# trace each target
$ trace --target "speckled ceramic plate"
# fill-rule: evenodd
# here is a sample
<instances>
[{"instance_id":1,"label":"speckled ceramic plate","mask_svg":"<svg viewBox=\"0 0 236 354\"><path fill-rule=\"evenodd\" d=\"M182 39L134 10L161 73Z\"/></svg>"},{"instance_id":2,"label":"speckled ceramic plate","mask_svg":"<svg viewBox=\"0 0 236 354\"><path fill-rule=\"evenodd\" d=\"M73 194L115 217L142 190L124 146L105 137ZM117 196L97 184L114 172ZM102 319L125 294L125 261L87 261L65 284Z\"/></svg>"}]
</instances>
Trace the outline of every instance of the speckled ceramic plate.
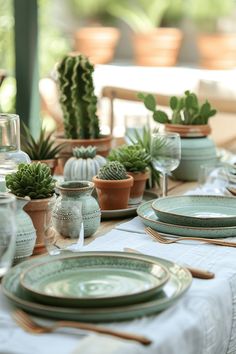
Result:
<instances>
[{"instance_id":1,"label":"speckled ceramic plate","mask_svg":"<svg viewBox=\"0 0 236 354\"><path fill-rule=\"evenodd\" d=\"M169 271L156 261L146 261L138 259L133 259L128 256L116 255L96 255L90 256L82 253L80 257L73 257L54 260L30 267L21 274L21 286L40 302L48 304L73 307L88 307L111 306L122 305L144 301L158 292L162 288L169 278Z\"/></svg>"},{"instance_id":2,"label":"speckled ceramic plate","mask_svg":"<svg viewBox=\"0 0 236 354\"><path fill-rule=\"evenodd\" d=\"M159 219L163 222L181 225L208 227L236 226L236 201L234 197L222 196L194 195L187 195L183 196L173 196L157 199L152 203L152 207Z\"/></svg>"},{"instance_id":3,"label":"speckled ceramic plate","mask_svg":"<svg viewBox=\"0 0 236 354\"><path fill-rule=\"evenodd\" d=\"M193 237L220 238L228 237L232 237L236 236L236 226L228 227L194 227L188 226L178 225L162 222L158 218L152 208L152 203L154 201L149 201L139 206L137 210L137 214L141 219L145 226L148 226L162 233L167 234L179 236Z\"/></svg>"},{"instance_id":4,"label":"speckled ceramic plate","mask_svg":"<svg viewBox=\"0 0 236 354\"><path fill-rule=\"evenodd\" d=\"M101 215L102 219L107 219L122 218L126 218L137 215L137 209L140 204L135 204L137 205L128 205L128 208L124 209L108 210L101 210ZM149 191L145 191L143 197L142 203L153 199L158 197L156 193Z\"/></svg>"},{"instance_id":5,"label":"speckled ceramic plate","mask_svg":"<svg viewBox=\"0 0 236 354\"><path fill-rule=\"evenodd\" d=\"M96 308L72 308L46 305L36 302L20 285L20 274L34 264L40 264L50 260L50 256L37 257L22 263L11 269L4 277L2 281L2 288L4 294L12 304L20 308L33 314L45 317L57 319L85 321L86 322L94 322L126 320L147 315L152 315L164 310L174 304L187 290L190 287L192 278L188 270L172 262L160 258L141 255L117 252L86 252L86 255L91 256L107 255L116 256L125 255L133 260L137 259L147 261L155 261L167 268L170 274L170 278L161 291L150 299L144 302L130 305L123 306Z\"/></svg>"}]
</instances>

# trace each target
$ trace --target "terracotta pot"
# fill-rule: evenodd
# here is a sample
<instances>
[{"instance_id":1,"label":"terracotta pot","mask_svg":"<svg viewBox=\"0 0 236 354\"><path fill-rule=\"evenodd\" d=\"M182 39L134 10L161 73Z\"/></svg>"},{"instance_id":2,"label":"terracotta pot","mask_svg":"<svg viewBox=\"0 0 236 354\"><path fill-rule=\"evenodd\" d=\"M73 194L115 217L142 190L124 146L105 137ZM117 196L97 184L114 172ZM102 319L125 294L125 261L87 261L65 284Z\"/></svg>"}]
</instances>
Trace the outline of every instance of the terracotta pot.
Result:
<instances>
[{"instance_id":1,"label":"terracotta pot","mask_svg":"<svg viewBox=\"0 0 236 354\"><path fill-rule=\"evenodd\" d=\"M228 33L220 34L207 35L202 35L198 36L197 42L200 56L200 66L210 69L228 69L236 67L236 33Z\"/></svg>"},{"instance_id":2,"label":"terracotta pot","mask_svg":"<svg viewBox=\"0 0 236 354\"><path fill-rule=\"evenodd\" d=\"M190 125L170 124L165 124L165 131L179 133L181 137L201 137L208 136L211 132L211 128L208 124L202 125Z\"/></svg>"},{"instance_id":3,"label":"terracotta pot","mask_svg":"<svg viewBox=\"0 0 236 354\"><path fill-rule=\"evenodd\" d=\"M137 204L141 202L145 188L147 179L148 179L150 174L149 171L145 171L147 172L140 172L136 173L132 172L128 172L129 175L133 177L134 181L132 188L131 186L129 201L128 203L131 204Z\"/></svg>"},{"instance_id":4,"label":"terracotta pot","mask_svg":"<svg viewBox=\"0 0 236 354\"><path fill-rule=\"evenodd\" d=\"M44 242L44 238L45 226L50 219L51 215L51 208L49 208L49 202L53 202L55 199L54 195L53 197L49 198L41 199L30 200L24 208L24 209L31 218L32 221L36 230L36 242L35 247L33 253L34 255L39 254L45 253L46 251L45 245Z\"/></svg>"},{"instance_id":5,"label":"terracotta pot","mask_svg":"<svg viewBox=\"0 0 236 354\"><path fill-rule=\"evenodd\" d=\"M120 36L119 30L115 28L111 27L84 27L75 32L75 50L84 54L89 57L90 61L95 64L102 64L109 63L113 58L116 45Z\"/></svg>"},{"instance_id":6,"label":"terracotta pot","mask_svg":"<svg viewBox=\"0 0 236 354\"><path fill-rule=\"evenodd\" d=\"M32 162L40 162L45 164L48 165L51 171L51 175L53 175L55 171L56 165L57 167L57 162L58 162L56 158L55 159L41 160L32 160Z\"/></svg>"},{"instance_id":7,"label":"terracotta pot","mask_svg":"<svg viewBox=\"0 0 236 354\"><path fill-rule=\"evenodd\" d=\"M183 35L181 30L174 28L157 28L152 31L145 33L138 33L134 34L133 41L135 60L136 65L148 66L173 66L176 64Z\"/></svg>"},{"instance_id":8,"label":"terracotta pot","mask_svg":"<svg viewBox=\"0 0 236 354\"><path fill-rule=\"evenodd\" d=\"M133 184L133 177L129 175L127 179L119 180L103 180L96 177L98 176L94 176L93 181L95 185L98 197L99 205L102 210L112 210L123 209L127 208L131 188Z\"/></svg>"},{"instance_id":9,"label":"terracotta pot","mask_svg":"<svg viewBox=\"0 0 236 354\"><path fill-rule=\"evenodd\" d=\"M56 145L58 145L62 143L65 143L65 145L61 151L58 160L59 169L61 173L63 173L63 169L66 162L72 155L72 152L74 147L83 146L90 146L88 145L96 146L97 150L97 154L101 155L106 157L108 155L111 148L112 140L112 135L102 136L101 138L97 139L67 139L60 135L59 134L56 138Z\"/></svg>"}]
</instances>

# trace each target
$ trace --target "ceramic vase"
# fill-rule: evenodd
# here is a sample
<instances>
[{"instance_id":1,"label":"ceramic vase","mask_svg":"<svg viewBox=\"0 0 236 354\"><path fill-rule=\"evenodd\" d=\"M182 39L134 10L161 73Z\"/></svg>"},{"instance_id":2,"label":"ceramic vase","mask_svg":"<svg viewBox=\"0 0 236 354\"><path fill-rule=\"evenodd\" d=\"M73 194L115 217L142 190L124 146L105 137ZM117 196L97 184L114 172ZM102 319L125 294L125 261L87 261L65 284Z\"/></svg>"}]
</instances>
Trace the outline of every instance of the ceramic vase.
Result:
<instances>
[{"instance_id":1,"label":"ceramic vase","mask_svg":"<svg viewBox=\"0 0 236 354\"><path fill-rule=\"evenodd\" d=\"M65 182L62 182L57 185L57 188L61 196L58 198L55 206L53 212L54 223L58 232L66 233L66 230L62 230L59 224L63 225L63 218L65 219L63 227L67 227L67 237L75 231L71 230L76 228L76 214L71 207L72 205L76 210L76 204L78 205L78 209L82 206L82 215L84 230L84 237L88 237L95 233L99 226L101 221L101 211L99 207L98 203L95 198L91 195L94 188L94 183L87 181L69 181Z\"/></svg>"},{"instance_id":2,"label":"ceramic vase","mask_svg":"<svg viewBox=\"0 0 236 354\"><path fill-rule=\"evenodd\" d=\"M23 198L17 198L17 203L16 220L17 228L16 245L16 249L14 258L14 262L18 262L25 259L30 256L32 255L36 240L36 231L29 215L25 212L23 208L29 201Z\"/></svg>"}]
</instances>

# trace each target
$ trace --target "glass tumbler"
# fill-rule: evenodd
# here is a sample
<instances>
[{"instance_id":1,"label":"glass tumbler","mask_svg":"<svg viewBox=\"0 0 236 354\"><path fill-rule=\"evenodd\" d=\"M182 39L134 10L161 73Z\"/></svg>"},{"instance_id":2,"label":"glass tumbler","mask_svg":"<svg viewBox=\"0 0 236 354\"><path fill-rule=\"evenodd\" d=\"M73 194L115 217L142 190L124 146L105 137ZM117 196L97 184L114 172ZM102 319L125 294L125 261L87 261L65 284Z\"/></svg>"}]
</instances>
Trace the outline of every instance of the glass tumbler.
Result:
<instances>
[{"instance_id":1,"label":"glass tumbler","mask_svg":"<svg viewBox=\"0 0 236 354\"><path fill-rule=\"evenodd\" d=\"M7 193L0 193L0 278L8 271L12 264L15 253L16 241L16 217L15 213L16 207L16 200L15 196Z\"/></svg>"}]
</instances>

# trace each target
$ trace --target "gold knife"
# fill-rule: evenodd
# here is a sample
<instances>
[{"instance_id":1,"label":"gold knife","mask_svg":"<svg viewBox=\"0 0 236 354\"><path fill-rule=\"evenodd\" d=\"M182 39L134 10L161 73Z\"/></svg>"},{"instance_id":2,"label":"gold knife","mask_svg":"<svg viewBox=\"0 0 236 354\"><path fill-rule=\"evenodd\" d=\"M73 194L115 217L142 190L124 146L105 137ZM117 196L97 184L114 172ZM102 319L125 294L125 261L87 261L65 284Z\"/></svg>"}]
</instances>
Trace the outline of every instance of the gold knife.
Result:
<instances>
[{"instance_id":1,"label":"gold knife","mask_svg":"<svg viewBox=\"0 0 236 354\"><path fill-rule=\"evenodd\" d=\"M194 278L205 279L212 279L216 276L215 275L214 273L207 270L199 269L200 268L195 268L187 266L184 268L187 268ZM126 252L133 253L142 254L141 252L134 249L125 247L124 250Z\"/></svg>"}]
</instances>

